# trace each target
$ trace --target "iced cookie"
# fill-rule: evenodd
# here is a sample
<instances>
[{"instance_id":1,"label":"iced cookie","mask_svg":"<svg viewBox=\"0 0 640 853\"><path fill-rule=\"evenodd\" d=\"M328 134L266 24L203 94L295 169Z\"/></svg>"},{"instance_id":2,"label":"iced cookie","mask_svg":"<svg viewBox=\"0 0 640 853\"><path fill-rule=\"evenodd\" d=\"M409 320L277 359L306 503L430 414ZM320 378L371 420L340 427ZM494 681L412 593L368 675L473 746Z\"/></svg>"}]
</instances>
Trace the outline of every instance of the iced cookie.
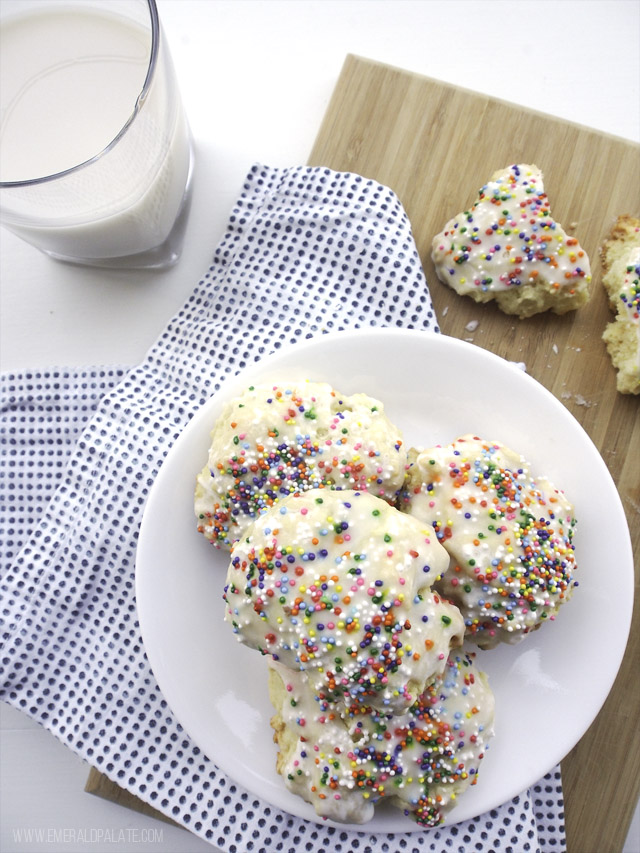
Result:
<instances>
[{"instance_id":1,"label":"iced cookie","mask_svg":"<svg viewBox=\"0 0 640 853\"><path fill-rule=\"evenodd\" d=\"M394 502L403 481L408 460L401 433L386 417L382 403L364 394L344 395L325 383L301 382L288 385L262 385L248 388L241 396L227 403L213 429L207 463L197 477L194 503L199 531L215 545L228 549L261 512L293 493L319 488L368 490L376 496Z\"/></svg>"},{"instance_id":2,"label":"iced cookie","mask_svg":"<svg viewBox=\"0 0 640 853\"><path fill-rule=\"evenodd\" d=\"M502 444L466 435L447 446L409 452L412 463L400 507L422 522L431 526L451 558L450 565L436 586L442 595L456 603L464 616L467 638L484 648L494 647L499 642L514 643L546 621L554 619L577 585L574 577L576 566L573 540L576 521L573 508L565 496L544 477L535 475L525 459Z\"/></svg>"},{"instance_id":3,"label":"iced cookie","mask_svg":"<svg viewBox=\"0 0 640 853\"><path fill-rule=\"evenodd\" d=\"M503 312L524 318L549 310L559 314L579 308L588 301L591 276L589 259L576 238L568 235L552 217L540 169L533 165L513 165L494 174L488 183L481 188L473 205L450 220L432 242L432 257L439 279L460 294L469 296L478 302L495 301Z\"/></svg>"},{"instance_id":4,"label":"iced cookie","mask_svg":"<svg viewBox=\"0 0 640 853\"><path fill-rule=\"evenodd\" d=\"M616 312L616 317L605 329L603 337L613 364L617 371L616 384L619 392L629 394L640 394L640 220L623 214L618 219L609 237L602 246L601 256L604 276L602 280L608 295L611 308Z\"/></svg>"},{"instance_id":5,"label":"iced cookie","mask_svg":"<svg viewBox=\"0 0 640 853\"><path fill-rule=\"evenodd\" d=\"M341 702L348 707L372 707L394 711L411 706L430 678L441 672L450 649L460 645L464 629L459 610L430 589L437 576L448 567L449 560L433 529L396 509L368 492L313 490L287 498L258 517L232 549L224 596L226 621L231 624L240 641L294 670L305 671L316 695L329 702Z\"/></svg>"},{"instance_id":6,"label":"iced cookie","mask_svg":"<svg viewBox=\"0 0 640 853\"><path fill-rule=\"evenodd\" d=\"M270 663L269 691L276 713L271 720L279 750L276 767L289 790L313 805L317 814L341 822L361 824L373 818L376 803L384 798L425 828L438 825L468 787L477 783L479 765L493 733L494 698L484 674L478 671L471 655L451 654L443 671L408 710L397 716L372 712L354 716L344 716L318 702L303 673L293 672L278 664Z\"/></svg>"}]
</instances>

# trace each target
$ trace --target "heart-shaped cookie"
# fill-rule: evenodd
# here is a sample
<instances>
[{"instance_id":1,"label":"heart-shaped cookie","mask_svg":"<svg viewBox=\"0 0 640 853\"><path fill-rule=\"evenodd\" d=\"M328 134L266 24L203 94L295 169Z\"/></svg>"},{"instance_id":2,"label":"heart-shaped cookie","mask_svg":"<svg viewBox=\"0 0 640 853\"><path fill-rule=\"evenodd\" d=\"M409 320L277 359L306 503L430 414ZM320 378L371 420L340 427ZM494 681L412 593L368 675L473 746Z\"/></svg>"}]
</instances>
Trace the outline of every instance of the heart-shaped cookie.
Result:
<instances>
[{"instance_id":1,"label":"heart-shaped cookie","mask_svg":"<svg viewBox=\"0 0 640 853\"><path fill-rule=\"evenodd\" d=\"M494 300L504 312L524 318L549 310L561 314L578 308L588 302L591 277L589 258L575 237L570 236L552 217L540 169L534 165L513 165L494 174L488 183L481 188L473 205L447 222L443 230L432 241L432 257L439 279L460 294L470 296L479 303Z\"/></svg>"}]
</instances>

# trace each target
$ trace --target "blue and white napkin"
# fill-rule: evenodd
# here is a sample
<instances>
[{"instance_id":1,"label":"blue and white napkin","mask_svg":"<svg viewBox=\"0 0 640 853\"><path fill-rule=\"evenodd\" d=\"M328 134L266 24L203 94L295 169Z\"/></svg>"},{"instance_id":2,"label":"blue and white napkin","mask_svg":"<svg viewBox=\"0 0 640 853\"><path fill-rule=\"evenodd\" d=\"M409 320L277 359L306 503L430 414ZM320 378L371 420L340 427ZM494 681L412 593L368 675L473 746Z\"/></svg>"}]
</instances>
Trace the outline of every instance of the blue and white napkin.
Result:
<instances>
[{"instance_id":1,"label":"blue and white napkin","mask_svg":"<svg viewBox=\"0 0 640 853\"><path fill-rule=\"evenodd\" d=\"M389 325L438 333L430 296L406 214L392 190L357 175L310 167L281 168L252 167L208 271L139 366L21 371L2 375L0 506L0 625L1 629L0 698L32 717L109 778L216 846L231 853L309 851L316 853L384 853L428 851L565 851L562 790L559 768L504 806L461 824L413 833L383 835L337 829L303 821L269 805L231 781L210 762L184 732L162 696L146 658L138 624L134 594L134 570L138 532L148 491L173 442L198 408L240 369L277 350L329 331Z\"/></svg>"}]
</instances>

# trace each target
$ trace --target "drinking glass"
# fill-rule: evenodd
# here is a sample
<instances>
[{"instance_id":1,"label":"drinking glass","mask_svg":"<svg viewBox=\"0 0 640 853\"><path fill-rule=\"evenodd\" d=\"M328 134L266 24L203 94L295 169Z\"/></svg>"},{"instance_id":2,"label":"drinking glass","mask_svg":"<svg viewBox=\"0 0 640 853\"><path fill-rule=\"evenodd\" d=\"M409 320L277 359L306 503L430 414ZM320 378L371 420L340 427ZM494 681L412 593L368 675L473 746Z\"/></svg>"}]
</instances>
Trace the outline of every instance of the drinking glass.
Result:
<instances>
[{"instance_id":1,"label":"drinking glass","mask_svg":"<svg viewBox=\"0 0 640 853\"><path fill-rule=\"evenodd\" d=\"M101 267L152 268L169 266L179 258L188 213L193 159L193 148L168 47L159 20L155 0L2 0L0 15L0 224L55 259Z\"/></svg>"}]
</instances>

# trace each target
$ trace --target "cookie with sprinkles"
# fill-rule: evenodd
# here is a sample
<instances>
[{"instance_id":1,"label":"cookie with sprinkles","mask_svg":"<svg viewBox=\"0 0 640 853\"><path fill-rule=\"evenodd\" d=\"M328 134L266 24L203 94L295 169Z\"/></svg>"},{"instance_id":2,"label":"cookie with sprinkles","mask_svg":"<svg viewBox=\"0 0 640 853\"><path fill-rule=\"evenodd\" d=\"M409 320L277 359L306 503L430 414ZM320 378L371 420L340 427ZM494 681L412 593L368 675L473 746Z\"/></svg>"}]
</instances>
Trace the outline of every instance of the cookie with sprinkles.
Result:
<instances>
[{"instance_id":1,"label":"cookie with sprinkles","mask_svg":"<svg viewBox=\"0 0 640 853\"><path fill-rule=\"evenodd\" d=\"M575 579L576 563L573 540L576 524L573 507L564 494L543 476L534 475L525 459L501 443L467 435L446 446L440 446L421 452L410 450L411 465L406 488L398 506L432 528L450 556L450 565L436 585L437 589L460 608L465 621L465 637L483 648L492 648L500 642L515 643L547 621L554 620L560 608L570 598L577 583Z\"/></svg>"},{"instance_id":2,"label":"cookie with sprinkles","mask_svg":"<svg viewBox=\"0 0 640 853\"><path fill-rule=\"evenodd\" d=\"M290 494L320 488L367 491L390 502L394 502L403 482L407 464L407 453L400 430L391 423L381 402L363 393L345 395L326 383L308 381L289 384L251 386L240 396L226 404L212 431L207 463L197 477L194 504L198 530L216 546L228 549L258 515Z\"/></svg>"},{"instance_id":3,"label":"cookie with sprinkles","mask_svg":"<svg viewBox=\"0 0 640 853\"><path fill-rule=\"evenodd\" d=\"M422 827L438 826L468 788L477 783L479 766L493 733L494 699L485 674L478 670L472 655L457 652L448 658L443 673L437 676L413 705L399 716L371 711L355 716L348 716L319 702L303 673L291 671L276 663L270 662L269 692L275 711L271 721L279 751L276 767L290 791L312 804L317 814L343 823L362 824L373 818L377 802L384 800L401 809Z\"/></svg>"},{"instance_id":4,"label":"cookie with sprinkles","mask_svg":"<svg viewBox=\"0 0 640 853\"><path fill-rule=\"evenodd\" d=\"M589 258L575 237L569 236L553 218L543 184L543 175L537 166L516 164L495 173L480 190L472 206L449 220L432 242L432 259L439 279L458 293L482 303L494 300L503 312L525 318L549 310L560 315L583 306L589 300L591 275Z\"/></svg>"},{"instance_id":5,"label":"cookie with sprinkles","mask_svg":"<svg viewBox=\"0 0 640 853\"><path fill-rule=\"evenodd\" d=\"M607 292L610 306L616 313L615 319L608 324L602 336L616 371L616 385L618 392L628 394L640 394L640 220L629 215L620 215L601 249L603 273L602 282Z\"/></svg>"},{"instance_id":6,"label":"cookie with sprinkles","mask_svg":"<svg viewBox=\"0 0 640 853\"><path fill-rule=\"evenodd\" d=\"M459 610L430 589L449 561L433 530L368 492L312 490L288 497L259 516L232 549L224 593L226 621L233 627L239 641L277 660L289 668L306 672L314 693L328 703L342 703L345 707L401 710L411 705L429 680L442 671L449 651L461 644L464 628Z\"/></svg>"}]
</instances>

